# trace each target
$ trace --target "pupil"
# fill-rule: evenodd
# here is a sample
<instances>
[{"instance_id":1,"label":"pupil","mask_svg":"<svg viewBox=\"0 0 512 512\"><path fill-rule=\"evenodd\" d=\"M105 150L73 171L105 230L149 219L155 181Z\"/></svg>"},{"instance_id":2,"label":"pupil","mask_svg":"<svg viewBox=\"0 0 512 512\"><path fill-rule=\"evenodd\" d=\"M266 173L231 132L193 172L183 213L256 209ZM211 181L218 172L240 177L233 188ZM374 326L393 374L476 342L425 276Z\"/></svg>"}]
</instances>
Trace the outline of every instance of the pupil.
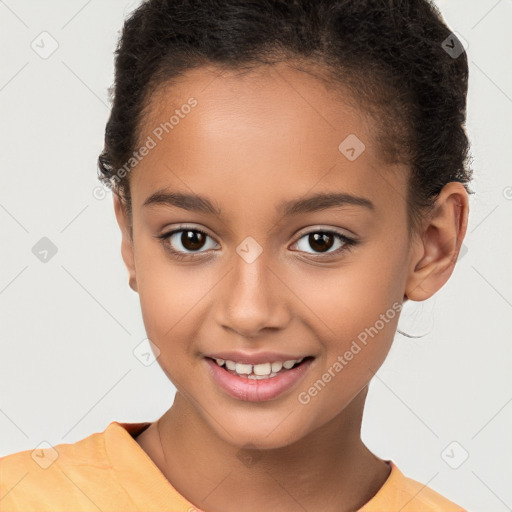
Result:
<instances>
[{"instance_id":1,"label":"pupil","mask_svg":"<svg viewBox=\"0 0 512 512\"><path fill-rule=\"evenodd\" d=\"M327 233L313 233L309 235L309 242L312 248L316 250L321 251L327 250L331 248L333 244L333 236ZM326 237L331 239L330 242L325 242Z\"/></svg>"},{"instance_id":2,"label":"pupil","mask_svg":"<svg viewBox=\"0 0 512 512\"><path fill-rule=\"evenodd\" d=\"M191 251L196 250L201 248L204 243L204 235L200 232L188 230L183 232L181 237L181 241L183 245L186 249Z\"/></svg>"}]
</instances>

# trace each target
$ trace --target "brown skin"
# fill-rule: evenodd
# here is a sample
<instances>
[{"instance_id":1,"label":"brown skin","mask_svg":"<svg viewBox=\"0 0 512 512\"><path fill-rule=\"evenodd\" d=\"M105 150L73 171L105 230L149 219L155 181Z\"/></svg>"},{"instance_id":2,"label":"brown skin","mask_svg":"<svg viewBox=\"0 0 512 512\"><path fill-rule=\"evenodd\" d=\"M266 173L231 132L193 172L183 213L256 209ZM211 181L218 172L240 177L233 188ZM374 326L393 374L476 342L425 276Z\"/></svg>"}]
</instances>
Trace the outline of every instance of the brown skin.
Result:
<instances>
[{"instance_id":1,"label":"brown skin","mask_svg":"<svg viewBox=\"0 0 512 512\"><path fill-rule=\"evenodd\" d=\"M277 510L356 511L376 494L389 475L389 467L366 448L359 435L369 382L388 354L398 324L398 314L305 406L298 401L299 392L306 391L345 353L361 331L371 326L395 303L426 300L444 285L452 273L465 234L469 209L467 193L461 183L451 182L444 187L433 211L410 242L407 237L406 196L407 168L384 166L372 137L372 122L359 110L344 103L314 77L282 64L265 74L236 76L203 68L192 71L155 101L145 120L142 141L191 96L199 103L130 173L133 213L133 240L124 206L114 194L115 213L122 232L122 255L129 272L130 286L139 293L146 334L161 351L157 361L178 390L173 405L161 418L162 448L155 423L136 439L175 488L197 507L210 512ZM302 380L276 399L258 403L234 399L217 387L208 371L204 354L230 349L256 352L266 350L298 355L314 355L315 361ZM375 205L375 212L351 205L285 218L276 214L275 207L281 201L335 190L369 198ZM205 195L222 208L222 218L163 205L142 207L145 199L164 186L170 190ZM179 223L191 224L210 235L188 261L177 261L167 252L156 236L179 228ZM338 254L331 254L343 243L331 237L334 246L324 254L303 235L320 230L332 229L360 240L359 244ZM367 149L354 161L349 161L337 147L351 132L364 142ZM249 235L264 249L260 256L250 265L236 253L236 247ZM246 444L257 446L259 459L254 465L244 465L237 455ZM180 244L180 235L173 235L173 249L190 253L195 249Z\"/></svg>"}]
</instances>

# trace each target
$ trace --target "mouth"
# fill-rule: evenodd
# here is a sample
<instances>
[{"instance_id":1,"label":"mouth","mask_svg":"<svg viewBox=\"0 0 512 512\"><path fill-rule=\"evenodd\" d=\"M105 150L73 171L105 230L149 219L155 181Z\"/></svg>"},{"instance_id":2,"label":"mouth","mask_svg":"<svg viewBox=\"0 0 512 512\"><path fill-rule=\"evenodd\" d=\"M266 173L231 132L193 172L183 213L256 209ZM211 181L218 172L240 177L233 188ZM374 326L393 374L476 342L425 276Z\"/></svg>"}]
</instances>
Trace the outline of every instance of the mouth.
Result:
<instances>
[{"instance_id":1,"label":"mouth","mask_svg":"<svg viewBox=\"0 0 512 512\"><path fill-rule=\"evenodd\" d=\"M313 363L315 356L307 356L297 360L276 361L252 365L244 363L237 363L233 361L209 357L205 357L211 375L219 387L230 396L240 400L257 402L275 399L283 393L296 385L302 378Z\"/></svg>"},{"instance_id":2,"label":"mouth","mask_svg":"<svg viewBox=\"0 0 512 512\"><path fill-rule=\"evenodd\" d=\"M308 361L313 359L313 356L308 356L297 359L289 359L291 360L269 362L257 364L238 363L234 361L217 358L206 358L215 362L220 367L232 375L244 378L256 380L262 380L276 377L279 374L293 369Z\"/></svg>"}]
</instances>

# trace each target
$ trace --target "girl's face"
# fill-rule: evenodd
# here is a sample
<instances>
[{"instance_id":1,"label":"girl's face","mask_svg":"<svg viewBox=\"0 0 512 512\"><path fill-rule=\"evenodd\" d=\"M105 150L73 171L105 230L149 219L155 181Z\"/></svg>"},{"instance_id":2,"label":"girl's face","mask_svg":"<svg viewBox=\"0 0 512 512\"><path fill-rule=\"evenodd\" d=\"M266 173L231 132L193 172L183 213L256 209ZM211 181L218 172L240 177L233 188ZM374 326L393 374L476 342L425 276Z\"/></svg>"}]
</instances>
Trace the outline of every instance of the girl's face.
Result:
<instances>
[{"instance_id":1,"label":"girl's face","mask_svg":"<svg viewBox=\"0 0 512 512\"><path fill-rule=\"evenodd\" d=\"M147 336L159 348L158 362L183 397L189 412L229 444L280 447L299 440L341 414L366 386L385 359L393 339L411 268L406 213L406 169L382 165L372 137L372 125L362 112L343 103L312 76L280 64L264 74L235 75L204 68L187 73L178 84L156 96L144 120L140 155L144 155L130 176L133 216L133 246L124 235L123 256L140 299ZM270 381L237 379L230 394L213 376L210 356L228 351L254 355L261 355L268 362L307 357L298 379L277 375L276 379L293 381L278 393ZM118 203L115 208L121 223L126 223ZM342 194L360 198L343 202ZM186 229L162 239L158 237L180 229Z\"/></svg>"}]
</instances>

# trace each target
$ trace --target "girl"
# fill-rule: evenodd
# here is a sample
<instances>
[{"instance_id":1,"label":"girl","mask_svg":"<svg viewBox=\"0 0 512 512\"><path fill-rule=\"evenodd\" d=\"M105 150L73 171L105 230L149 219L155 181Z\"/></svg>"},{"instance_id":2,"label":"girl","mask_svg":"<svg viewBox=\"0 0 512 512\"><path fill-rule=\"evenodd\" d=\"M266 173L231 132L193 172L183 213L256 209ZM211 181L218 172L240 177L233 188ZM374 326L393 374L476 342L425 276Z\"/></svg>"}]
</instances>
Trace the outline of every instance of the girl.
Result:
<instances>
[{"instance_id":1,"label":"girl","mask_svg":"<svg viewBox=\"0 0 512 512\"><path fill-rule=\"evenodd\" d=\"M177 390L172 406L154 423L112 423L103 431L71 444L13 454L3 458L2 510L200 511L215 512L276 510L283 511L363 512L463 511L462 507L402 473L393 461L378 458L361 441L360 430L368 386L390 350L404 301L426 301L449 280L467 229L470 170L467 165L468 141L464 128L468 74L467 55L434 6L426 0L148 0L127 18L117 50L112 109L99 162L101 181L113 191L115 214L122 233L122 256L128 270L130 287L139 294L145 329L156 359Z\"/></svg>"}]
</instances>

